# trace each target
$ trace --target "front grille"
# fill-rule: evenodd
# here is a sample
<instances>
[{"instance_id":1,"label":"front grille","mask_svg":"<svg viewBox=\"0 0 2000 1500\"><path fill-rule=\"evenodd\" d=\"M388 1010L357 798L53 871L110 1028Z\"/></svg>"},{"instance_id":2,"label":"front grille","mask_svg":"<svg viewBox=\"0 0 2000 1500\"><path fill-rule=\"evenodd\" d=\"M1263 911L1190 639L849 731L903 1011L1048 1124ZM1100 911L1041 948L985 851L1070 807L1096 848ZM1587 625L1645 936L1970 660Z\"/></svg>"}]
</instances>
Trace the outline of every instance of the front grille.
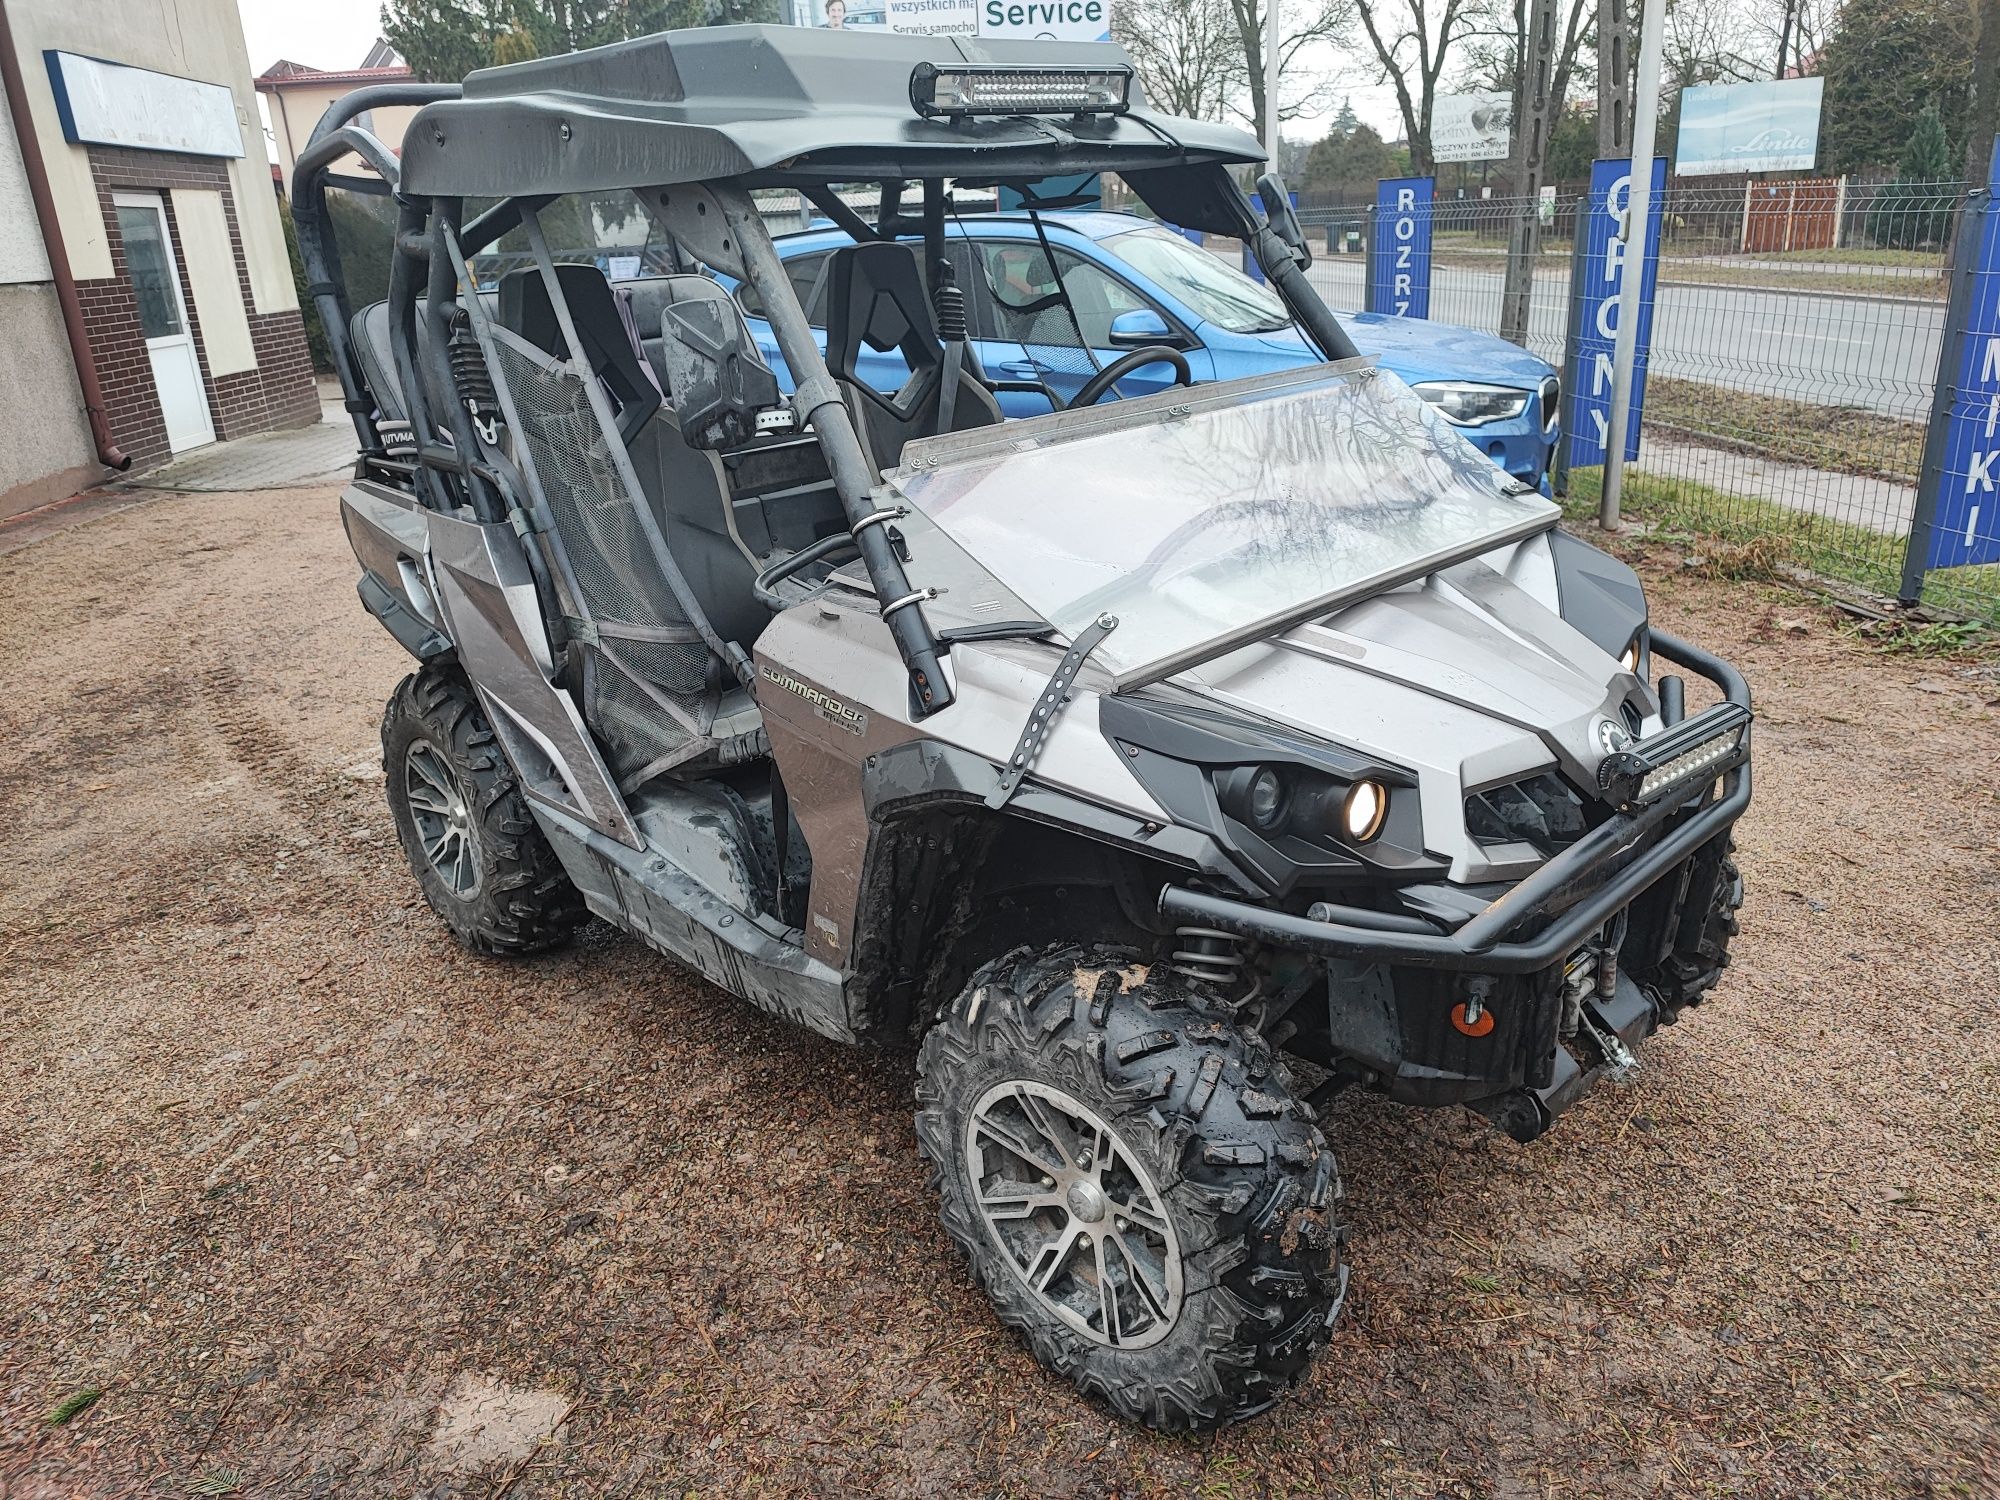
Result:
<instances>
[{"instance_id":1,"label":"front grille","mask_svg":"<svg viewBox=\"0 0 2000 1500\"><path fill-rule=\"evenodd\" d=\"M1463 803L1469 836L1482 844L1527 843L1547 856L1576 842L1589 828L1582 797L1553 771L1469 794Z\"/></svg>"}]
</instances>

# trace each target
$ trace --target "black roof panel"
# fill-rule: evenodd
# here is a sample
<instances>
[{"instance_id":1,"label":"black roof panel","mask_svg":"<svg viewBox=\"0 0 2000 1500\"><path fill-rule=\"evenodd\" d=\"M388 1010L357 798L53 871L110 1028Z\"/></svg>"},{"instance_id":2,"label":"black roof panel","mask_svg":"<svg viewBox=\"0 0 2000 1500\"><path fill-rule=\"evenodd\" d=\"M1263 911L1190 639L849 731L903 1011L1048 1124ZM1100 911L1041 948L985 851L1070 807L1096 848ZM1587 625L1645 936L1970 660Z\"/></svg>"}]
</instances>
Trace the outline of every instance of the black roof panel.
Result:
<instances>
[{"instance_id":1,"label":"black roof panel","mask_svg":"<svg viewBox=\"0 0 2000 1500\"><path fill-rule=\"evenodd\" d=\"M976 182L1103 170L1139 170L1196 162L1252 162L1264 156L1255 139L1234 128L1157 114L1145 107L1135 80L1133 110L1123 117L976 120L953 123L919 117L909 102L909 76L918 62L1102 66L1127 62L1122 48L1106 44L909 36L781 26L730 26L673 31L587 51L477 71L466 79L463 98L427 106L404 133L402 187L413 194L506 197L737 178L750 186L946 175Z\"/></svg>"}]
</instances>

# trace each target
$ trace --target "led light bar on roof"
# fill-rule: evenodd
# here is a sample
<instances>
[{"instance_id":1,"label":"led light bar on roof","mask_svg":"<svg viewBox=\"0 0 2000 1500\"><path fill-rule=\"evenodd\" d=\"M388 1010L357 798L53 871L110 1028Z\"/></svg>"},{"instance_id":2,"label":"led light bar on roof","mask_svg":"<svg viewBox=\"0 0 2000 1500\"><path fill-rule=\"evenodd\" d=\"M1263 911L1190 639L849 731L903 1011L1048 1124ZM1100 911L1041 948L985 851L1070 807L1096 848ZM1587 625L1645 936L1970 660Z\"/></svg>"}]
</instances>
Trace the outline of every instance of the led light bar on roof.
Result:
<instances>
[{"instance_id":1,"label":"led light bar on roof","mask_svg":"<svg viewBox=\"0 0 2000 1500\"><path fill-rule=\"evenodd\" d=\"M1130 67L1086 67L1068 66L1025 68L974 65L941 67L920 62L910 76L910 99L916 111L927 118L987 116L1122 114L1128 109L1132 74Z\"/></svg>"}]
</instances>

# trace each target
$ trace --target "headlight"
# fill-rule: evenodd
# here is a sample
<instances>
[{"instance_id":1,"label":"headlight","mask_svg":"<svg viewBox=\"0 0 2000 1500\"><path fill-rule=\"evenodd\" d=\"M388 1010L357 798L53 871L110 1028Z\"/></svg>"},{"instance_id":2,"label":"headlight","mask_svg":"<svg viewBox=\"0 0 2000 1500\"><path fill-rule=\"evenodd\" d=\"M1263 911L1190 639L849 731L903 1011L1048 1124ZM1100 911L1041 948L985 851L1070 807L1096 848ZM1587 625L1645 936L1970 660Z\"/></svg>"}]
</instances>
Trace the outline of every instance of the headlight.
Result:
<instances>
[{"instance_id":1,"label":"headlight","mask_svg":"<svg viewBox=\"0 0 2000 1500\"><path fill-rule=\"evenodd\" d=\"M1342 830L1349 840L1357 844L1369 842L1380 832L1387 813L1388 799L1386 790L1381 783L1370 780L1360 780L1351 787L1341 805Z\"/></svg>"},{"instance_id":2,"label":"headlight","mask_svg":"<svg viewBox=\"0 0 2000 1500\"><path fill-rule=\"evenodd\" d=\"M1247 809L1251 822L1262 831L1269 832L1278 827L1284 816L1286 799L1284 783L1276 771L1268 766L1257 769L1250 780L1247 795Z\"/></svg>"},{"instance_id":3,"label":"headlight","mask_svg":"<svg viewBox=\"0 0 2000 1500\"><path fill-rule=\"evenodd\" d=\"M1383 782L1367 777L1350 783L1315 772L1268 765L1231 766L1217 774L1215 785L1220 805L1229 815L1267 838L1291 837L1310 841L1330 836L1355 845L1371 842L1384 829L1389 809L1389 789Z\"/></svg>"},{"instance_id":4,"label":"headlight","mask_svg":"<svg viewBox=\"0 0 2000 1500\"><path fill-rule=\"evenodd\" d=\"M1462 426L1481 426L1518 417L1525 411L1530 397L1529 392L1513 387L1454 381L1433 381L1413 385L1414 392L1438 409L1447 420Z\"/></svg>"},{"instance_id":5,"label":"headlight","mask_svg":"<svg viewBox=\"0 0 2000 1500\"><path fill-rule=\"evenodd\" d=\"M1649 626L1642 623L1622 650L1617 653L1617 660L1624 670L1644 679L1647 674L1649 650Z\"/></svg>"}]
</instances>

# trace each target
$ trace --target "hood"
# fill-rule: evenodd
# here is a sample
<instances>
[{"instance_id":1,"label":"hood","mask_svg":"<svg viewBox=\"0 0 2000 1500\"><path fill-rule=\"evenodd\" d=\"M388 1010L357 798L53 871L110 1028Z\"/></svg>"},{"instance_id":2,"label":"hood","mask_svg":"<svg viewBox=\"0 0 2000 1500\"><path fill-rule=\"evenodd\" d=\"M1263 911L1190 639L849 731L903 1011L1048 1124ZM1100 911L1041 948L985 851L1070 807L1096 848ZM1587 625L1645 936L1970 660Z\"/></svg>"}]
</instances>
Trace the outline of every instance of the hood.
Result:
<instances>
[{"instance_id":1,"label":"hood","mask_svg":"<svg viewBox=\"0 0 2000 1500\"><path fill-rule=\"evenodd\" d=\"M1538 539L1370 599L1266 642L1176 676L1175 684L1208 699L1413 770L1418 775L1426 848L1453 861L1453 880L1508 879L1521 870L1468 840L1462 803L1467 792L1555 768L1580 790L1592 789L1605 749L1598 735L1601 721L1618 720L1628 699L1643 718L1657 710L1645 686L1555 612L1546 546Z\"/></svg>"},{"instance_id":2,"label":"hood","mask_svg":"<svg viewBox=\"0 0 2000 1500\"><path fill-rule=\"evenodd\" d=\"M1554 367L1534 354L1494 335L1446 324L1386 314L1335 312L1361 354L1377 356L1411 384L1436 379L1476 380L1533 390L1555 372ZM1245 337L1288 361L1318 357L1296 327Z\"/></svg>"}]
</instances>

